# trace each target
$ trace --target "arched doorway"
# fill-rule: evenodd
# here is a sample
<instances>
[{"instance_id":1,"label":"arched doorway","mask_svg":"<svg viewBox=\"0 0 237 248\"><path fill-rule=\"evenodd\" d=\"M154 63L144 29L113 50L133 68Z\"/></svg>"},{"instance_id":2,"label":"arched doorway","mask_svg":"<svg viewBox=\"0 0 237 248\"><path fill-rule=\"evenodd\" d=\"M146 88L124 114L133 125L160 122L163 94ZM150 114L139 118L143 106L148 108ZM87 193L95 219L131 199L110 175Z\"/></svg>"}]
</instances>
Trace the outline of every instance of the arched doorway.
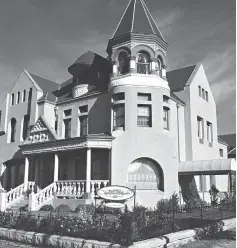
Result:
<instances>
[{"instance_id":1,"label":"arched doorway","mask_svg":"<svg viewBox=\"0 0 237 248\"><path fill-rule=\"evenodd\" d=\"M148 158L141 158L134 160L129 166L127 171L127 175L126 182L128 187L133 188L136 186L137 189L158 190L164 191L164 180L163 171L161 167L155 160Z\"/></svg>"}]
</instances>

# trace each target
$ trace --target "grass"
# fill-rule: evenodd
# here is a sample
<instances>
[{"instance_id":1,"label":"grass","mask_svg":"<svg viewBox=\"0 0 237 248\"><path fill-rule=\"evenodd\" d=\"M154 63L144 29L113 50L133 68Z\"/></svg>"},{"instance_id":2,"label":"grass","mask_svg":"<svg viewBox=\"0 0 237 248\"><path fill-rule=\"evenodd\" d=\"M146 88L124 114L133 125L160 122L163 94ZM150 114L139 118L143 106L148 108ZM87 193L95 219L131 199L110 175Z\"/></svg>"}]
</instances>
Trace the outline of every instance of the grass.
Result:
<instances>
[{"instance_id":1,"label":"grass","mask_svg":"<svg viewBox=\"0 0 237 248\"><path fill-rule=\"evenodd\" d=\"M225 247L232 248L236 247L236 230L235 228L222 232L218 233L213 237L207 237L201 240L199 240L189 243L185 245L179 246L179 248L216 248Z\"/></svg>"}]
</instances>

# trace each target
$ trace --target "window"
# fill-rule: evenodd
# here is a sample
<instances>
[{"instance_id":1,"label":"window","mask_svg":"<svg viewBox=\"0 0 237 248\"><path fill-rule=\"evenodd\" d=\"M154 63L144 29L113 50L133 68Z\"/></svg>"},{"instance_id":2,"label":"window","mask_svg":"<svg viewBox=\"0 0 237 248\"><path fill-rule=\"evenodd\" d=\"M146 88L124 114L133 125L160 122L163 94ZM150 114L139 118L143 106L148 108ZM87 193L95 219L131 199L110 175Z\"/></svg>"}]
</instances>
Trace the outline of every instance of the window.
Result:
<instances>
[{"instance_id":1,"label":"window","mask_svg":"<svg viewBox=\"0 0 237 248\"><path fill-rule=\"evenodd\" d=\"M24 89L23 94L22 102L25 102L26 100L26 89L25 91Z\"/></svg>"},{"instance_id":2,"label":"window","mask_svg":"<svg viewBox=\"0 0 237 248\"><path fill-rule=\"evenodd\" d=\"M202 118L198 116L197 119L198 132L198 136L201 143L202 141L203 143L204 133L203 118Z\"/></svg>"},{"instance_id":3,"label":"window","mask_svg":"<svg viewBox=\"0 0 237 248\"><path fill-rule=\"evenodd\" d=\"M32 88L29 89L28 101L31 101L32 99Z\"/></svg>"},{"instance_id":4,"label":"window","mask_svg":"<svg viewBox=\"0 0 237 248\"><path fill-rule=\"evenodd\" d=\"M14 105L14 93L12 93L11 96L11 105Z\"/></svg>"},{"instance_id":5,"label":"window","mask_svg":"<svg viewBox=\"0 0 237 248\"><path fill-rule=\"evenodd\" d=\"M208 92L206 90L205 94L206 92L206 101L208 102L209 101L208 98Z\"/></svg>"},{"instance_id":6,"label":"window","mask_svg":"<svg viewBox=\"0 0 237 248\"><path fill-rule=\"evenodd\" d=\"M164 107L163 110L163 115L164 129L169 130L169 109Z\"/></svg>"},{"instance_id":7,"label":"window","mask_svg":"<svg viewBox=\"0 0 237 248\"><path fill-rule=\"evenodd\" d=\"M157 71L159 76L161 77L162 75L162 67L163 63L162 62L162 58L159 56L158 55L157 62Z\"/></svg>"},{"instance_id":8,"label":"window","mask_svg":"<svg viewBox=\"0 0 237 248\"><path fill-rule=\"evenodd\" d=\"M147 101L151 101L151 94L149 93L138 93L138 100Z\"/></svg>"},{"instance_id":9,"label":"window","mask_svg":"<svg viewBox=\"0 0 237 248\"><path fill-rule=\"evenodd\" d=\"M10 136L11 134L10 138L10 142L15 142L16 130L16 120L17 119L13 118L11 120L11 131Z\"/></svg>"},{"instance_id":10,"label":"window","mask_svg":"<svg viewBox=\"0 0 237 248\"><path fill-rule=\"evenodd\" d=\"M210 144L211 143L213 142L213 134L212 123L211 123L207 121L207 139L209 142L209 146Z\"/></svg>"},{"instance_id":11,"label":"window","mask_svg":"<svg viewBox=\"0 0 237 248\"><path fill-rule=\"evenodd\" d=\"M163 95L163 102L165 103L169 103L169 96Z\"/></svg>"},{"instance_id":12,"label":"window","mask_svg":"<svg viewBox=\"0 0 237 248\"><path fill-rule=\"evenodd\" d=\"M125 100L125 96L124 92L120 92L120 93L113 94L112 99L113 97L113 101L116 101Z\"/></svg>"},{"instance_id":13,"label":"window","mask_svg":"<svg viewBox=\"0 0 237 248\"><path fill-rule=\"evenodd\" d=\"M224 154L223 149L219 149L220 157L223 157L224 156L223 152Z\"/></svg>"},{"instance_id":14,"label":"window","mask_svg":"<svg viewBox=\"0 0 237 248\"><path fill-rule=\"evenodd\" d=\"M118 68L119 74L125 74L129 72L129 56L127 52L126 51L122 51L122 53L121 51L118 57L118 64L119 64Z\"/></svg>"},{"instance_id":15,"label":"window","mask_svg":"<svg viewBox=\"0 0 237 248\"><path fill-rule=\"evenodd\" d=\"M88 111L88 105L83 105L85 106L80 106L79 108L79 112L82 113L87 113Z\"/></svg>"},{"instance_id":16,"label":"window","mask_svg":"<svg viewBox=\"0 0 237 248\"><path fill-rule=\"evenodd\" d=\"M114 128L121 127L123 127L124 129L125 123L125 109L124 104L118 104L120 105L115 105L113 109L114 115Z\"/></svg>"},{"instance_id":17,"label":"window","mask_svg":"<svg viewBox=\"0 0 237 248\"><path fill-rule=\"evenodd\" d=\"M58 129L58 121L56 119L54 129L55 129L55 133L57 133Z\"/></svg>"},{"instance_id":18,"label":"window","mask_svg":"<svg viewBox=\"0 0 237 248\"><path fill-rule=\"evenodd\" d=\"M202 95L201 86L198 86L199 94L200 97L202 97Z\"/></svg>"},{"instance_id":19,"label":"window","mask_svg":"<svg viewBox=\"0 0 237 248\"><path fill-rule=\"evenodd\" d=\"M138 53L137 56L136 60L137 66L137 73L142 74L149 74L149 56L147 54L143 53Z\"/></svg>"},{"instance_id":20,"label":"window","mask_svg":"<svg viewBox=\"0 0 237 248\"><path fill-rule=\"evenodd\" d=\"M137 126L140 127L149 127L153 126L150 124L152 123L151 118L151 106L149 105L138 105L137 108Z\"/></svg>"},{"instance_id":21,"label":"window","mask_svg":"<svg viewBox=\"0 0 237 248\"><path fill-rule=\"evenodd\" d=\"M72 110L70 109L66 110L64 110L64 117L66 117L71 116Z\"/></svg>"},{"instance_id":22,"label":"window","mask_svg":"<svg viewBox=\"0 0 237 248\"><path fill-rule=\"evenodd\" d=\"M88 117L86 114L85 116L81 116L79 117L80 123L80 136L87 135L88 131Z\"/></svg>"},{"instance_id":23,"label":"window","mask_svg":"<svg viewBox=\"0 0 237 248\"><path fill-rule=\"evenodd\" d=\"M19 104L20 100L20 92L18 92L17 95L17 104Z\"/></svg>"},{"instance_id":24,"label":"window","mask_svg":"<svg viewBox=\"0 0 237 248\"><path fill-rule=\"evenodd\" d=\"M29 127L30 121L30 117L29 115L25 115L24 117L23 124L22 137L24 141L27 137L29 132L30 125Z\"/></svg>"},{"instance_id":25,"label":"window","mask_svg":"<svg viewBox=\"0 0 237 248\"><path fill-rule=\"evenodd\" d=\"M2 113L2 111L0 111L0 125L1 125Z\"/></svg>"},{"instance_id":26,"label":"window","mask_svg":"<svg viewBox=\"0 0 237 248\"><path fill-rule=\"evenodd\" d=\"M65 119L64 122L64 128L65 126L64 135L65 133L64 137L66 138L70 138L71 136L71 118L67 119Z\"/></svg>"},{"instance_id":27,"label":"window","mask_svg":"<svg viewBox=\"0 0 237 248\"><path fill-rule=\"evenodd\" d=\"M202 98L205 99L205 91L206 90L202 89Z\"/></svg>"}]
</instances>

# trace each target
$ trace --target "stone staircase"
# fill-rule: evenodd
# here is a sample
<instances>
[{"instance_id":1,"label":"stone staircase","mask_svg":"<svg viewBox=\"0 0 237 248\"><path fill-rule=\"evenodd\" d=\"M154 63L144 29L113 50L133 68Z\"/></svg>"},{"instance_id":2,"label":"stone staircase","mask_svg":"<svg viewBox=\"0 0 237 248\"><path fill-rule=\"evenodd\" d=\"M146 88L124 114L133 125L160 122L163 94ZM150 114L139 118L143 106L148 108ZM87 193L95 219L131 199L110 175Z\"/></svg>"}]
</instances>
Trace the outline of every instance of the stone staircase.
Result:
<instances>
[{"instance_id":1,"label":"stone staircase","mask_svg":"<svg viewBox=\"0 0 237 248\"><path fill-rule=\"evenodd\" d=\"M26 207L27 207L27 206L29 202L29 200L27 199L22 199L16 202L11 206L6 209L6 211L12 211L16 212L21 211L21 208Z\"/></svg>"}]
</instances>

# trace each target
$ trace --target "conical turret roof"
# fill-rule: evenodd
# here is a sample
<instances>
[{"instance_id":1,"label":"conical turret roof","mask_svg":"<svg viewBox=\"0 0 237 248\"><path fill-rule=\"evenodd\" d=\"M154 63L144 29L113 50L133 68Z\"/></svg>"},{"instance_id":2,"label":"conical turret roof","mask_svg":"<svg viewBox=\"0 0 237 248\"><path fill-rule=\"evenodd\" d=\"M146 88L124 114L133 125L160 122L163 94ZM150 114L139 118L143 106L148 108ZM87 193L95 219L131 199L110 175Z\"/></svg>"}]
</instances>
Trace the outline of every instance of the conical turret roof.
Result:
<instances>
[{"instance_id":1,"label":"conical turret roof","mask_svg":"<svg viewBox=\"0 0 237 248\"><path fill-rule=\"evenodd\" d=\"M143 0L130 0L130 1L117 27L112 37L112 38L116 38L125 34L130 33L152 34L156 34L157 35L163 40L165 39L164 38L158 28L146 5Z\"/></svg>"}]
</instances>

